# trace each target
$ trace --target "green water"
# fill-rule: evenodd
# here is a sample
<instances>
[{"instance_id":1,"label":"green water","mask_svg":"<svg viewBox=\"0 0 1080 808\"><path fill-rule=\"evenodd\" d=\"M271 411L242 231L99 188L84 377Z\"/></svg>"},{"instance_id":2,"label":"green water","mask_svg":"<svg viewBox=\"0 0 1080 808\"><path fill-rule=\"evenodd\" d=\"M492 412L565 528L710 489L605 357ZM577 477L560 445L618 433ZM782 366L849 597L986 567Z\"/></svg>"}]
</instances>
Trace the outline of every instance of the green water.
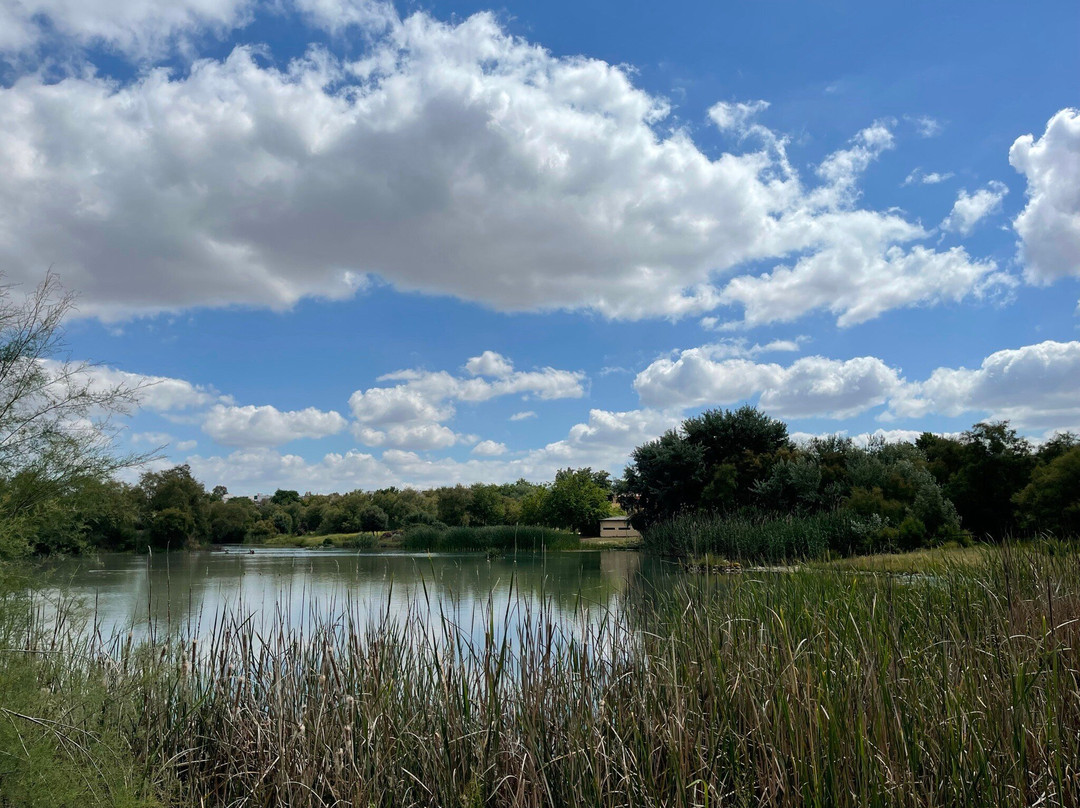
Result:
<instances>
[{"instance_id":1,"label":"green water","mask_svg":"<svg viewBox=\"0 0 1080 808\"><path fill-rule=\"evenodd\" d=\"M40 593L44 609L61 597L76 598L86 630L105 638L130 633L139 638L174 633L206 635L221 614L250 616L252 624L300 629L348 614L355 620L418 619L431 623L447 619L476 632L494 613L508 630L520 625L542 605L557 620L569 624L596 620L621 607L628 582L637 577L661 573L652 561L635 552L608 551L526 554L489 559L484 554L362 553L351 551L278 549L235 549L228 551L144 555L112 554L60 563L51 573L49 587Z\"/></svg>"}]
</instances>

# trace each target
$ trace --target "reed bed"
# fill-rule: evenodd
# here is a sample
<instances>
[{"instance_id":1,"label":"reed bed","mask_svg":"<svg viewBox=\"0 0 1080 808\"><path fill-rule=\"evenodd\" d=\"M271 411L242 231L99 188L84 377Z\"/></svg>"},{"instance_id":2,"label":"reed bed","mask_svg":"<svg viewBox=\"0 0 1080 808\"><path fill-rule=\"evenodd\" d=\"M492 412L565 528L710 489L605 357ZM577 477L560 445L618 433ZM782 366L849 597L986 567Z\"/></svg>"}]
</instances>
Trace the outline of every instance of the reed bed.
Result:
<instances>
[{"instance_id":1,"label":"reed bed","mask_svg":"<svg viewBox=\"0 0 1080 808\"><path fill-rule=\"evenodd\" d=\"M441 527L420 524L411 526L403 534L402 547L406 549L445 552L462 552L482 550L494 550L504 552L538 552L544 550L564 550L577 549L580 545L580 536L568 531L529 525L503 525L476 527Z\"/></svg>"},{"instance_id":2,"label":"reed bed","mask_svg":"<svg viewBox=\"0 0 1080 808\"><path fill-rule=\"evenodd\" d=\"M930 576L884 576L825 569L727 577L687 576L631 585L619 610L558 613L548 599L490 601L474 625L457 624L434 603L416 602L403 618L362 619L345 603L334 618L291 630L288 615L221 614L201 632L139 644L121 636L109 644L26 624L21 642L69 646L62 665L55 654L31 654L47 688L102 683L111 697L94 703L92 734L135 759L148 785L164 804L184 806L1073 806L1080 804L1080 554L1004 549L979 566L945 566Z\"/></svg>"},{"instance_id":3,"label":"reed bed","mask_svg":"<svg viewBox=\"0 0 1080 808\"><path fill-rule=\"evenodd\" d=\"M887 550L873 535L882 528L880 522L868 521L848 512L839 511L827 513L779 515L767 512L761 513L719 514L704 512L691 512L648 526L643 535L643 547L650 552L664 557L695 558L708 554L736 560L775 564L794 560L821 559L831 554L846 555Z\"/></svg>"}]
</instances>

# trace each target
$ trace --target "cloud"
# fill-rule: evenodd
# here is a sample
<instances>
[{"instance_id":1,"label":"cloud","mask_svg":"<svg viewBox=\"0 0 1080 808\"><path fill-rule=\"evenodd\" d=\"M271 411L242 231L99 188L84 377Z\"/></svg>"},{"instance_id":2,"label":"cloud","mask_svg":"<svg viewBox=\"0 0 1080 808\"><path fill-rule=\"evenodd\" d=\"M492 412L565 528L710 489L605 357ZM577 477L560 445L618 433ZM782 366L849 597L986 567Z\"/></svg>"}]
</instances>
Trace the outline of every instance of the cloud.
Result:
<instances>
[{"instance_id":1,"label":"cloud","mask_svg":"<svg viewBox=\"0 0 1080 808\"><path fill-rule=\"evenodd\" d=\"M943 252L920 246L905 250L897 246L887 246L890 236L887 232L876 233L882 222L868 220L866 231L849 234L837 233L834 244L799 260L793 267L778 267L759 276L741 276L732 280L723 291L722 300L727 303L741 305L745 311L741 325L752 326L793 321L812 311L823 309L837 316L837 326L847 327L871 320L892 309L960 302L969 297L980 298L995 291L1014 287L1015 279L998 270L993 260L973 260L963 248L955 247ZM907 227L896 221L897 228Z\"/></svg>"},{"instance_id":2,"label":"cloud","mask_svg":"<svg viewBox=\"0 0 1080 808\"><path fill-rule=\"evenodd\" d=\"M461 438L443 424L456 414L455 404L461 402L476 403L508 395L547 400L583 397L585 376L582 372L561 370L549 367L531 371L515 371L510 359L491 351L486 351L479 356L470 358L464 366L471 378L458 377L444 371L403 370L381 376L378 381L400 383L390 387L376 387L355 391L349 399L350 409L356 421L353 432L356 437L368 445L424 450L450 447Z\"/></svg>"},{"instance_id":3,"label":"cloud","mask_svg":"<svg viewBox=\"0 0 1080 808\"><path fill-rule=\"evenodd\" d=\"M884 122L877 122L872 126L864 129L853 138L848 148L839 150L828 156L817 168L817 174L829 184L818 193L829 200L830 205L853 203L855 183L873 161L877 159L884 151L894 148L894 139L891 131Z\"/></svg>"},{"instance_id":4,"label":"cloud","mask_svg":"<svg viewBox=\"0 0 1080 808\"><path fill-rule=\"evenodd\" d=\"M762 100L747 102L719 102L713 105L708 111L708 116L720 131L733 130L741 134L746 132L748 125L751 120L770 106L769 102Z\"/></svg>"},{"instance_id":5,"label":"cloud","mask_svg":"<svg viewBox=\"0 0 1080 808\"><path fill-rule=\"evenodd\" d=\"M925 115L912 119L915 124L918 134L926 139L940 134L944 127L939 121L929 116Z\"/></svg>"},{"instance_id":6,"label":"cloud","mask_svg":"<svg viewBox=\"0 0 1080 808\"><path fill-rule=\"evenodd\" d=\"M203 431L221 445L250 448L277 446L301 438L317 439L336 434L345 429L347 421L336 411L325 412L312 407L296 411L281 411L271 405L255 406L228 406L217 404L212 407L206 415L202 424Z\"/></svg>"},{"instance_id":7,"label":"cloud","mask_svg":"<svg viewBox=\"0 0 1080 808\"><path fill-rule=\"evenodd\" d=\"M782 417L815 417L846 418L883 404L903 384L898 372L876 357L860 357L848 360L828 359L820 356L804 357L786 367L776 364L759 364L749 360L716 358L711 347L684 350L677 359L660 359L651 364L636 377L634 387L644 404L651 406L685 408L706 405L714 406L733 403L757 397L759 406L771 414Z\"/></svg>"},{"instance_id":8,"label":"cloud","mask_svg":"<svg viewBox=\"0 0 1080 808\"><path fill-rule=\"evenodd\" d=\"M292 0L293 4L309 23L337 35L351 26L356 26L369 31L382 31L392 27L400 21L391 3L374 0Z\"/></svg>"},{"instance_id":9,"label":"cloud","mask_svg":"<svg viewBox=\"0 0 1080 808\"><path fill-rule=\"evenodd\" d=\"M801 344L810 338L801 335L792 340L773 340L763 345L759 343L749 344L746 338L730 338L718 340L708 346L709 353L712 358L727 358L731 357L750 358L766 353L783 352L797 352L801 350ZM701 324L703 328L721 330L723 326L714 318L703 318Z\"/></svg>"},{"instance_id":10,"label":"cloud","mask_svg":"<svg viewBox=\"0 0 1080 808\"><path fill-rule=\"evenodd\" d=\"M955 176L953 172L947 172L943 173L937 172L924 173L921 168L916 168L906 177L902 185L907 186L916 183L927 184L932 185L941 183Z\"/></svg>"},{"instance_id":11,"label":"cloud","mask_svg":"<svg viewBox=\"0 0 1080 808\"><path fill-rule=\"evenodd\" d=\"M131 434L131 442L137 444L146 444L154 446L163 446L171 443L174 439L170 434L158 432L139 432Z\"/></svg>"},{"instance_id":12,"label":"cloud","mask_svg":"<svg viewBox=\"0 0 1080 808\"><path fill-rule=\"evenodd\" d=\"M492 457L501 455L507 453L507 448L505 444L489 440L484 440L476 445L472 450L472 454L480 456Z\"/></svg>"},{"instance_id":13,"label":"cloud","mask_svg":"<svg viewBox=\"0 0 1080 808\"><path fill-rule=\"evenodd\" d=\"M379 458L371 454L355 450L344 453L330 453L315 461L265 448L243 449L224 456L193 456L186 459L196 476L208 486L225 482L232 491L262 491L282 487L325 492L378 488L390 485L434 486L459 483L486 482L511 482L522 477L536 481L551 480L559 468L588 466L619 473L634 448L677 425L680 419L677 413L652 410L617 412L593 409L585 422L574 425L565 438L511 459L496 457L479 457L461 461L450 458L431 458L400 449L386 449Z\"/></svg>"},{"instance_id":14,"label":"cloud","mask_svg":"<svg viewBox=\"0 0 1080 808\"><path fill-rule=\"evenodd\" d=\"M1027 205L1012 224L1021 240L1021 258L1025 267L1025 277L1032 283L1048 283L1063 277L1080 275L1080 109L1063 109L1051 118L1042 137L1036 141L1030 134L1018 138L1010 149L1009 158L1010 164L1027 178Z\"/></svg>"},{"instance_id":15,"label":"cloud","mask_svg":"<svg viewBox=\"0 0 1080 808\"><path fill-rule=\"evenodd\" d=\"M174 437L166 433L156 432L138 432L131 435L132 444L145 445L155 448L164 447L180 452L187 452L197 447L197 441L193 440L176 441Z\"/></svg>"},{"instance_id":16,"label":"cloud","mask_svg":"<svg viewBox=\"0 0 1080 808\"><path fill-rule=\"evenodd\" d=\"M942 229L957 232L965 236L970 234L977 223L987 216L1001 211L1001 202L1008 193L1008 189L1002 182L992 181L987 187L969 195L965 189L961 189L950 213L942 223Z\"/></svg>"},{"instance_id":17,"label":"cloud","mask_svg":"<svg viewBox=\"0 0 1080 808\"><path fill-rule=\"evenodd\" d=\"M857 446L865 448L872 442L881 441L889 443L914 443L924 432L916 430L898 429L887 430L880 428L871 432L863 432L850 436L853 443ZM847 430L841 430L836 432L826 433L816 433L796 432L790 433L791 440L803 444L815 439L835 436L842 437L847 437ZM960 433L934 433L953 438Z\"/></svg>"},{"instance_id":18,"label":"cloud","mask_svg":"<svg viewBox=\"0 0 1080 808\"><path fill-rule=\"evenodd\" d=\"M923 382L906 386L890 404L890 413L895 417L922 417L931 413L956 416L972 412L983 413L994 419L1006 419L1021 427L1052 427L1080 423L1080 342L1046 342L996 352L986 357L978 368L938 368Z\"/></svg>"},{"instance_id":19,"label":"cloud","mask_svg":"<svg viewBox=\"0 0 1080 808\"><path fill-rule=\"evenodd\" d=\"M46 359L41 362L48 372L55 374L65 367L80 367L78 378L88 382L92 392L102 392L119 387L135 391L139 409L160 413L199 408L218 402L231 403L229 397L223 396L210 386L197 385L185 380L161 376L135 373L98 365L67 365L56 360Z\"/></svg>"},{"instance_id":20,"label":"cloud","mask_svg":"<svg viewBox=\"0 0 1080 808\"><path fill-rule=\"evenodd\" d=\"M923 381L908 381L879 358L867 356L844 360L813 356L801 358L787 366L728 357L724 347L705 346L682 351L675 357L656 360L637 375L633 385L644 405L683 410L692 407L728 405L751 400L771 415L788 418L849 418L886 403L881 419L922 418L931 415L955 417L970 413L1010 421L1020 428L1067 428L1080 422L1080 342L1047 342L999 351L987 356L977 369L938 367Z\"/></svg>"},{"instance_id":21,"label":"cloud","mask_svg":"<svg viewBox=\"0 0 1080 808\"><path fill-rule=\"evenodd\" d=\"M349 399L350 410L358 422L375 426L413 424L423 422L436 422L450 419L454 414L454 408L445 402L451 391L447 388L429 384L410 383L389 388L378 387L354 392Z\"/></svg>"},{"instance_id":22,"label":"cloud","mask_svg":"<svg viewBox=\"0 0 1080 808\"><path fill-rule=\"evenodd\" d=\"M218 37L249 24L257 13L272 14L295 11L311 26L338 33L352 25L371 30L385 30L399 21L392 4L373 0L191 0L170 0L166 2L147 0L18 0L0 5L0 53L25 56L47 44L68 43L84 46L101 46L137 60L145 60L165 55L175 50L187 53L193 52L196 41L208 35Z\"/></svg>"},{"instance_id":23,"label":"cloud","mask_svg":"<svg viewBox=\"0 0 1080 808\"><path fill-rule=\"evenodd\" d=\"M537 417L537 412L529 410L531 411L523 411L515 413L509 417L509 421L520 421Z\"/></svg>"},{"instance_id":24,"label":"cloud","mask_svg":"<svg viewBox=\"0 0 1080 808\"><path fill-rule=\"evenodd\" d=\"M502 377L508 376L513 370L513 363L505 357L495 352L489 350L484 352L479 356L470 358L465 365L465 369L472 375Z\"/></svg>"},{"instance_id":25,"label":"cloud","mask_svg":"<svg viewBox=\"0 0 1080 808\"><path fill-rule=\"evenodd\" d=\"M256 5L255 0L171 0L167 3L142 0L19 0L0 4L0 53L26 55L50 40L70 41L82 45L97 45L139 59L160 55L176 48L190 47L190 40L203 34L220 35L249 23Z\"/></svg>"},{"instance_id":26,"label":"cloud","mask_svg":"<svg viewBox=\"0 0 1080 808\"><path fill-rule=\"evenodd\" d=\"M83 72L54 80L28 73L0 90L0 157L6 172L0 191L0 263L13 281L27 281L52 264L80 294L83 313L108 319L140 313L242 303L283 309L305 297L348 298L377 274L399 289L451 295L506 311L577 309L622 319L701 315L724 303L741 305L740 287L717 288L721 278L746 265L798 255L799 272L825 272L852 251L867 266L837 312L853 323L895 305L930 304L962 297L985 277L985 264L967 262L942 289L930 282L933 272L966 256L894 249L928 235L896 213L855 210L860 174L894 142L888 123L875 123L822 162L804 183L788 159L785 138L760 127L757 147L710 158L671 119L667 101L633 85L631 70L586 57L562 57L504 31L489 13L445 24L420 11L400 21L388 9L337 0L304 0L300 10L327 27L355 25L371 40L361 59L349 62L319 48L281 68L252 47L238 47L226 58L197 60L186 73L143 69L127 83ZM249 8L238 1L215 6L221 25L234 24ZM713 107L715 121L742 117L740 105ZM914 262L926 272L913 289L908 280ZM883 296L875 290L898 286L904 292ZM116 18L143 26L135 12Z\"/></svg>"},{"instance_id":27,"label":"cloud","mask_svg":"<svg viewBox=\"0 0 1080 808\"><path fill-rule=\"evenodd\" d=\"M353 434L364 443L370 446L397 447L426 451L449 448L459 442L459 436L451 429L439 423L418 423L414 424L394 424L382 430L355 424Z\"/></svg>"}]
</instances>

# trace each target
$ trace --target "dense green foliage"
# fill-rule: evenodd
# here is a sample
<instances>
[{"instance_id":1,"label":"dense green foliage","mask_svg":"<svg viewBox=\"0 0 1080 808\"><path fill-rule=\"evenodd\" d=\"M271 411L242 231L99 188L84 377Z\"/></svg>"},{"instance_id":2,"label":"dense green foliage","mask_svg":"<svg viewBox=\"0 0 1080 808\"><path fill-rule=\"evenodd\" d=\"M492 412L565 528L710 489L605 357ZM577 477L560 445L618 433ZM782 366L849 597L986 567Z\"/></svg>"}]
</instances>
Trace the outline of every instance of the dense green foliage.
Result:
<instances>
[{"instance_id":1,"label":"dense green foliage","mask_svg":"<svg viewBox=\"0 0 1080 808\"><path fill-rule=\"evenodd\" d=\"M9 714L0 723L0 805L136 805L152 797L177 808L245 805L522 806L728 805L761 808L924 808L928 806L1075 806L1080 796L1080 557L1073 548L1019 550L988 550L976 566L941 565L931 575L901 578L810 568L768 575L684 576L650 586L637 579L621 598L627 608L569 621L547 601L490 606L478 616L479 633L453 619L426 621L423 602L407 617L371 621L346 609L293 626L260 627L243 612L216 615L213 633L199 637L197 659L192 636L143 647L122 637L105 648L4 603L10 618L0 665L6 711L44 719L39 723Z\"/></svg>"},{"instance_id":2,"label":"dense green foliage","mask_svg":"<svg viewBox=\"0 0 1080 808\"><path fill-rule=\"evenodd\" d=\"M125 550L198 548L214 544L271 543L278 537L364 536L349 546L368 546L379 533L416 527L471 529L456 533L456 537L497 535L477 532L481 528L507 527L510 531L528 526L548 529L529 536L553 536L559 531L577 531L589 536L597 533L599 520L611 513L609 474L587 468L559 470L553 483L545 486L524 481L501 485L447 486L429 490L394 488L315 496L282 489L256 502L250 497L230 497L226 488L218 484L210 493L185 464L171 468L144 473L136 486L94 477L70 481L65 493L40 501L34 522L24 521L16 539L7 540L7 526L0 527L0 559L32 552L76 554L91 549ZM504 547L502 540L454 541L469 548ZM320 540L304 541L304 546L319 546ZM0 499L5 490L0 479Z\"/></svg>"},{"instance_id":3,"label":"dense green foliage","mask_svg":"<svg viewBox=\"0 0 1080 808\"><path fill-rule=\"evenodd\" d=\"M636 523L642 526L691 510L702 509L724 511L754 503L754 486L767 476L776 462L792 449L785 425L749 406L733 411L710 410L697 417L685 420L679 430L671 430L658 439L636 448L619 487L623 505L636 513Z\"/></svg>"},{"instance_id":4,"label":"dense green foliage","mask_svg":"<svg viewBox=\"0 0 1080 808\"><path fill-rule=\"evenodd\" d=\"M961 516L964 527L976 536L999 536L1016 532L1021 520L1013 499L1029 481L1037 460L1028 441L1020 437L1004 422L994 423L980 423L962 434L958 440L923 434L917 444L926 456L930 468Z\"/></svg>"},{"instance_id":5,"label":"dense green foliage","mask_svg":"<svg viewBox=\"0 0 1080 808\"><path fill-rule=\"evenodd\" d=\"M1045 532L1068 538L1080 532L1080 456L1075 435L1059 435L1036 450L1005 423L981 423L954 439L925 432L915 444L872 441L864 448L843 437L816 438L798 446L789 442L784 424L747 407L734 411L709 411L637 449L617 489L620 501L644 532L646 547L658 553L681 556L707 553L770 561L835 554L909 550L957 540L1001 538L1024 531Z\"/></svg>"}]
</instances>

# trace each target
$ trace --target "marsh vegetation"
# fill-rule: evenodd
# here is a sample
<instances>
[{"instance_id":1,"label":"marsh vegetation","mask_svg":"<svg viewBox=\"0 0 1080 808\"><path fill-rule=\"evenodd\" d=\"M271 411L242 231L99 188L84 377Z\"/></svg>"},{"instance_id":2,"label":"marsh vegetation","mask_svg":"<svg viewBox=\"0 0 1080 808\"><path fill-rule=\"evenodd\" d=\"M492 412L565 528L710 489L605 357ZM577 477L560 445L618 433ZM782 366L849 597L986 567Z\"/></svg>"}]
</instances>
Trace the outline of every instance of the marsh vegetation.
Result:
<instances>
[{"instance_id":1,"label":"marsh vegetation","mask_svg":"<svg viewBox=\"0 0 1080 808\"><path fill-rule=\"evenodd\" d=\"M202 634L159 635L140 644L122 633L110 641L75 629L74 617L39 622L15 594L4 601L0 669L6 695L0 741L0 804L321 805L713 805L820 806L1075 805L1080 795L1080 554L1063 546L986 549L978 563L943 561L927 576L899 576L817 567L782 573L632 579L617 608L557 612L543 593L483 610L482 631L467 630L434 603L378 619L343 607L299 628L223 609Z\"/></svg>"}]
</instances>

